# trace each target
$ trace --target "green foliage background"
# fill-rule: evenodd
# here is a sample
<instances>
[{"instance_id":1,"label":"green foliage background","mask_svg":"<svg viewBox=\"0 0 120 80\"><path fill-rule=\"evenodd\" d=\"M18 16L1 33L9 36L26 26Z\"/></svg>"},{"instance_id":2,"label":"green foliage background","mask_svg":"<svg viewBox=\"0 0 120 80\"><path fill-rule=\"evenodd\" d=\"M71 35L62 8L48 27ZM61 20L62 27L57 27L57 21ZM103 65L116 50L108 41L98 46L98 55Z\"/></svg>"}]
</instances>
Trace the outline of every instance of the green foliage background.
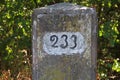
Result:
<instances>
[{"instance_id":1,"label":"green foliage background","mask_svg":"<svg viewBox=\"0 0 120 80\"><path fill-rule=\"evenodd\" d=\"M97 76L98 80L110 80L108 79L115 80L120 79L120 32L120 0L0 0L0 79L5 80L8 78L11 80L15 80L20 78L20 80L25 79L31 79L31 54L32 56L31 49L31 16L33 9L57 3L63 2L67 2L74 3L80 5L91 7L95 8L97 12L98 16L99 37L98 40L98 57L97 64L98 69L97 70L98 74ZM4 74L5 72L6 74L6 75Z\"/></svg>"}]
</instances>

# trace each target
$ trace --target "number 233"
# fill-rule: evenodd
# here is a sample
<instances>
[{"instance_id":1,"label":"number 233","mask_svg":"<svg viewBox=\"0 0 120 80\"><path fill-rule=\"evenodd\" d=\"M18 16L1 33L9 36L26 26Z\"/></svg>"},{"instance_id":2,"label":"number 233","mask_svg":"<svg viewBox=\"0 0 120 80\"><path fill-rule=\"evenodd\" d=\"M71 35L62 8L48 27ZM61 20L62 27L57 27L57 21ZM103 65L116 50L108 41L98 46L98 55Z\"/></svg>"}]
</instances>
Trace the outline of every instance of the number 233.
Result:
<instances>
[{"instance_id":1,"label":"number 233","mask_svg":"<svg viewBox=\"0 0 120 80\"><path fill-rule=\"evenodd\" d=\"M62 39L59 39L64 41L64 42L59 45L57 45L58 41L59 38L57 37L59 36L55 35L50 36L50 40L52 43L52 45L51 46L55 48L59 47L63 48L63 49L68 47L70 43L68 43L68 39L71 39L73 41L74 45L69 47L71 48L69 49L74 49L77 45L77 36L76 35L72 35L69 37L66 35L64 34L59 37Z\"/></svg>"}]
</instances>

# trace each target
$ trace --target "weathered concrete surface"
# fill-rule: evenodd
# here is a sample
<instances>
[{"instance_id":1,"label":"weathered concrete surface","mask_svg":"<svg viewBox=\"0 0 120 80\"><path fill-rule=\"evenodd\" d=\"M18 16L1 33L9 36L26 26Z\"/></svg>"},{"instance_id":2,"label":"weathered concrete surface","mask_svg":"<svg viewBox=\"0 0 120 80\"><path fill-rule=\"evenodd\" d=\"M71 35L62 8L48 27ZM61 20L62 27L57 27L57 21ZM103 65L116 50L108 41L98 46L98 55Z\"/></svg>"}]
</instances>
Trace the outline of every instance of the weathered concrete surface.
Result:
<instances>
[{"instance_id":1,"label":"weathered concrete surface","mask_svg":"<svg viewBox=\"0 0 120 80\"><path fill-rule=\"evenodd\" d=\"M60 3L58 4L57 4L46 7L39 8L34 10L32 17L32 23L33 27L32 40L33 48L32 46L33 56L33 74L32 76L33 80L96 80L96 63L97 45L97 22L96 13L94 9L86 7L83 7L76 5L68 3ZM60 32L80 32L81 34L84 38L84 46L86 46L84 52L81 54L77 53L69 54L69 53L58 55L52 55L45 51L43 47L43 39L44 35L48 32L50 33L53 32L55 33Z\"/></svg>"}]
</instances>

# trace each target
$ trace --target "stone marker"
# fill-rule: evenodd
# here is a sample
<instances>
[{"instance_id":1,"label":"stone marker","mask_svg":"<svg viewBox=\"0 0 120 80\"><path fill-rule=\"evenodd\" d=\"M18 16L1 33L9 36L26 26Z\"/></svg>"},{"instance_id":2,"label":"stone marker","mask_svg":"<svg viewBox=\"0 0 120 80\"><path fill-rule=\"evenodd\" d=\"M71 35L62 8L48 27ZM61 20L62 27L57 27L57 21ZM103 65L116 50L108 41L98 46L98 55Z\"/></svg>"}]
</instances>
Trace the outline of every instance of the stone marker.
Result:
<instances>
[{"instance_id":1,"label":"stone marker","mask_svg":"<svg viewBox=\"0 0 120 80\"><path fill-rule=\"evenodd\" d=\"M32 79L35 80L96 80L96 64L97 44L97 22L96 13L94 9L92 8L84 7L73 4L67 3L58 3L60 4L56 4L49 6L35 9L32 16L33 33L32 34L32 42L33 48L32 46L33 56L33 70Z\"/></svg>"}]
</instances>

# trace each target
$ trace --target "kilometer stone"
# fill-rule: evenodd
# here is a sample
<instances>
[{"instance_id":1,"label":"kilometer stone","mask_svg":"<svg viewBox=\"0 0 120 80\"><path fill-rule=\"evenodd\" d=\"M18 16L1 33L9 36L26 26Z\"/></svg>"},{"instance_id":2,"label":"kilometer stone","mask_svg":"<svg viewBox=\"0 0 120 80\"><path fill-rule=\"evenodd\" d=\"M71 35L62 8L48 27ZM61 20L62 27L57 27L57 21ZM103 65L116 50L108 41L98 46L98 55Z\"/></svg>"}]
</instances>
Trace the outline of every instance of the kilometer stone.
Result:
<instances>
[{"instance_id":1,"label":"kilometer stone","mask_svg":"<svg viewBox=\"0 0 120 80\"><path fill-rule=\"evenodd\" d=\"M69 3L58 3L60 4L55 4L50 6L38 8L33 11L32 20L33 29L32 30L32 43L33 63L33 67L32 65L33 70L32 79L35 80L96 80L96 64L97 44L97 22L96 13L94 9L92 8L84 7Z\"/></svg>"}]
</instances>

